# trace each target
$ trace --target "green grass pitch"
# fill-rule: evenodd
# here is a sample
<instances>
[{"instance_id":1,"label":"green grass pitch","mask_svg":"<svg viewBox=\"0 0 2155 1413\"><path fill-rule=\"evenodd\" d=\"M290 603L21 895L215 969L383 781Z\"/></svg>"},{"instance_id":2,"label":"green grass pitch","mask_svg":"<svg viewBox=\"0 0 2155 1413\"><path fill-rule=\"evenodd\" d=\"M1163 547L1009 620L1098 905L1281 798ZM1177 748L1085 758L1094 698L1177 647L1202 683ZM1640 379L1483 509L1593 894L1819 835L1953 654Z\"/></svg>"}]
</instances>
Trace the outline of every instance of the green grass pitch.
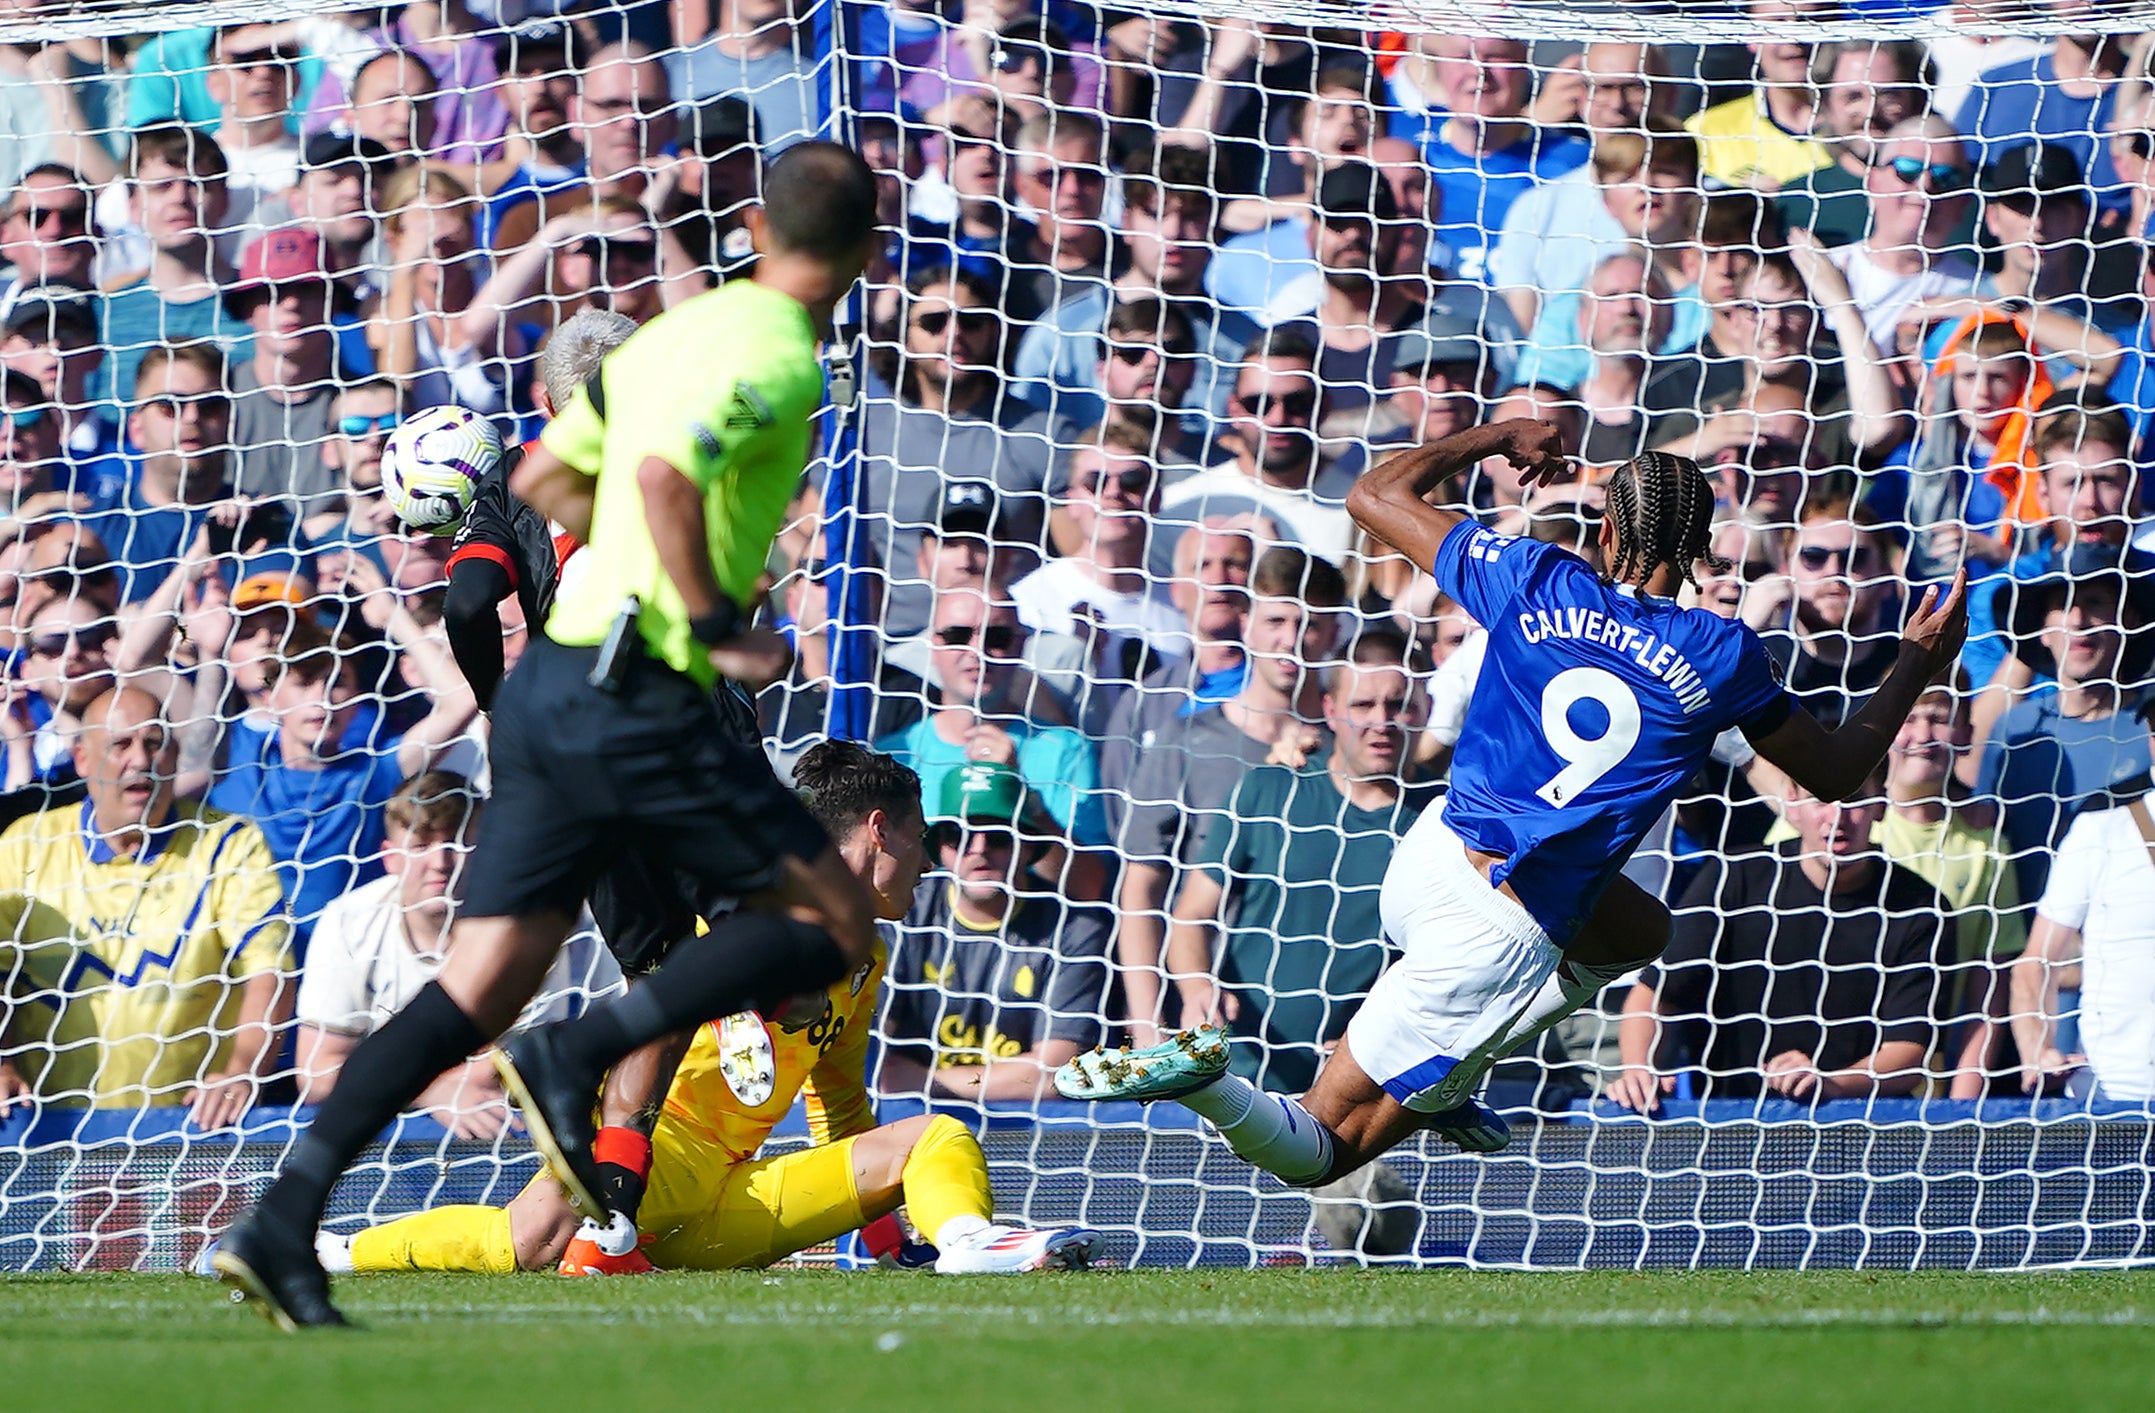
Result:
<instances>
[{"instance_id":1,"label":"green grass pitch","mask_svg":"<svg viewBox=\"0 0 2155 1413\"><path fill-rule=\"evenodd\" d=\"M2155 1409L2155 1272L1998 1275L1508 1273L1340 1270L1107 1272L1005 1279L801 1270L584 1282L550 1277L372 1277L341 1280L339 1299L364 1328L284 1337L199 1277L106 1275L0 1277L0 1405L9 1411L314 1413L318 1410L689 1409L714 1413L831 1413L852 1408L1162 1413L1197 1408L1570 1410L2008 1410Z\"/></svg>"}]
</instances>

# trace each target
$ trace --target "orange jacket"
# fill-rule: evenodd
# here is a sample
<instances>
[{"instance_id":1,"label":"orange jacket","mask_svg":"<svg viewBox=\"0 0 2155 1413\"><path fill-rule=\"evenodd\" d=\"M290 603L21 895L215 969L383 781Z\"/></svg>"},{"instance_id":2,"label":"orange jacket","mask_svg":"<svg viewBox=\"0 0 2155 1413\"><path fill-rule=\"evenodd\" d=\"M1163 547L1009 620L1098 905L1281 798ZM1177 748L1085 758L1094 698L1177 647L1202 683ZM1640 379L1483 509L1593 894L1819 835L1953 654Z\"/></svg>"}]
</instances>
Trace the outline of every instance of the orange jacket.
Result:
<instances>
[{"instance_id":1,"label":"orange jacket","mask_svg":"<svg viewBox=\"0 0 2155 1413\"><path fill-rule=\"evenodd\" d=\"M2048 520L2033 445L2033 412L2055 389L2039 354L2035 353L2031 329L2016 316L1987 309L1962 321L1953 331L1932 367L1933 377L1950 377L1949 364L1959 347L1982 325L1998 323L2012 325L2029 344L2034 369L2017 403L2000 432L1984 480L2000 490L2006 504L2000 528L2002 538L2008 538L2020 526L2041 524Z\"/></svg>"}]
</instances>

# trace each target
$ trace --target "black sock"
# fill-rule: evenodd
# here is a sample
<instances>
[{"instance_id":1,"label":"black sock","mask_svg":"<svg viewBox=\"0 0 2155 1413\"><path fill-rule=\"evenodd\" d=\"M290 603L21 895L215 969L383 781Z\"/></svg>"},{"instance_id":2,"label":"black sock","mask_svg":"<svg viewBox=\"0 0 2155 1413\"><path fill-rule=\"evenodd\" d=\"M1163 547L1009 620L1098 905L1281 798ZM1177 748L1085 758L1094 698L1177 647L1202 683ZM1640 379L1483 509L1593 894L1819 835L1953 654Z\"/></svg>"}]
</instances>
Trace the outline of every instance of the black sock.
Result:
<instances>
[{"instance_id":1,"label":"black sock","mask_svg":"<svg viewBox=\"0 0 2155 1413\"><path fill-rule=\"evenodd\" d=\"M406 1008L356 1047L341 1068L333 1090L258 1206L311 1237L321 1220L331 1189L365 1145L379 1134L435 1078L488 1043L489 1038L434 981L429 983Z\"/></svg>"},{"instance_id":2,"label":"black sock","mask_svg":"<svg viewBox=\"0 0 2155 1413\"><path fill-rule=\"evenodd\" d=\"M637 1219L641 1202L646 1194L646 1180L629 1169L618 1164L600 1161L596 1166L601 1182L600 1199L610 1211L620 1213L632 1222Z\"/></svg>"},{"instance_id":3,"label":"black sock","mask_svg":"<svg viewBox=\"0 0 2155 1413\"><path fill-rule=\"evenodd\" d=\"M844 956L825 930L766 912L742 912L725 921L707 935L684 939L643 983L556 1029L556 1040L565 1056L599 1074L635 1049L679 1030L728 1015L773 997L786 997L830 985L845 973Z\"/></svg>"}]
</instances>

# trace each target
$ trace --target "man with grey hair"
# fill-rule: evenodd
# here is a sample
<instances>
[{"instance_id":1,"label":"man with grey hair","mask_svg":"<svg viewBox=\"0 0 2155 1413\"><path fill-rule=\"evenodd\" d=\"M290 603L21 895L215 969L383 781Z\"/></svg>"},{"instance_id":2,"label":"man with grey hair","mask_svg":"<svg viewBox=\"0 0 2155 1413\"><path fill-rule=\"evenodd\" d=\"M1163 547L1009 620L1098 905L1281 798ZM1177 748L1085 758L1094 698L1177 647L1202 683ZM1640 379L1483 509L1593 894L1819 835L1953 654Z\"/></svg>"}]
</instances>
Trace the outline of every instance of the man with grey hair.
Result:
<instances>
[{"instance_id":1,"label":"man with grey hair","mask_svg":"<svg viewBox=\"0 0 2155 1413\"><path fill-rule=\"evenodd\" d=\"M550 420L596 372L603 359L627 340L639 327L634 320L618 311L586 308L557 326L540 352L538 381L532 392L542 414Z\"/></svg>"},{"instance_id":2,"label":"man with grey hair","mask_svg":"<svg viewBox=\"0 0 2155 1413\"><path fill-rule=\"evenodd\" d=\"M444 607L444 624L459 666L484 707L489 706L506 668L501 603L514 593L529 631L537 631L546 621L563 566L581 547L510 491L508 481L524 450L514 447L488 469L455 540L448 567L450 580ZM612 311L584 310L559 325L541 352L536 399L549 418L595 375L605 357L626 342L638 327L630 318Z\"/></svg>"}]
</instances>

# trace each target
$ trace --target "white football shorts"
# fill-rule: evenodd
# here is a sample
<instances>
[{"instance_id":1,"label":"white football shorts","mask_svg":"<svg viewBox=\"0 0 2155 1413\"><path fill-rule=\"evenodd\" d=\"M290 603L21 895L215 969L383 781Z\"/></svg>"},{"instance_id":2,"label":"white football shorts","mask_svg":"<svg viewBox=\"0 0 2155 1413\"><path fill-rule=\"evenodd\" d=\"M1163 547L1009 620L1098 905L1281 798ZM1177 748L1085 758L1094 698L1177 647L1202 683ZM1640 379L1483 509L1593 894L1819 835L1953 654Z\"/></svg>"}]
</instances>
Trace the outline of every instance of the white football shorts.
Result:
<instances>
[{"instance_id":1,"label":"white football shorts","mask_svg":"<svg viewBox=\"0 0 2155 1413\"><path fill-rule=\"evenodd\" d=\"M1556 969L1564 954L1525 908L1490 884L1470 863L1463 842L1441 819L1441 800L1425 811L1398 844L1381 886L1380 913L1387 941L1402 954L1380 977L1347 1029L1347 1046L1363 1070L1403 1105L1430 1112L1449 1109L1469 1096L1444 1082L1455 1068L1474 1083L1494 1057L1498 1043Z\"/></svg>"}]
</instances>

